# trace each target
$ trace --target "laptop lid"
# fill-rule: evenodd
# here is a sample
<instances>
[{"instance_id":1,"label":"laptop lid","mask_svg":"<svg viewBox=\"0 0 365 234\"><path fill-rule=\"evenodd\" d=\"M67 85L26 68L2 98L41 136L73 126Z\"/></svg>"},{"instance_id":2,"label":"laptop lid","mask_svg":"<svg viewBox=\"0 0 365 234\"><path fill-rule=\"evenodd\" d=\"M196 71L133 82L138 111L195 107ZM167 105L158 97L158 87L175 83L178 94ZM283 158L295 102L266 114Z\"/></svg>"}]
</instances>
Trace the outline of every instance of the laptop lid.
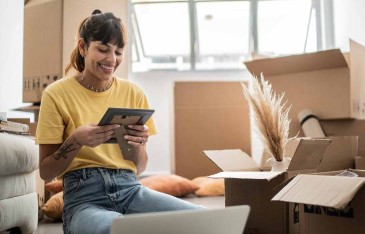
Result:
<instances>
[{"instance_id":1,"label":"laptop lid","mask_svg":"<svg viewBox=\"0 0 365 234\"><path fill-rule=\"evenodd\" d=\"M215 209L199 210L172 211L127 215L114 220L111 227L111 234L142 234L146 233L151 234L218 234L226 233L235 234L242 234L247 221L250 209L246 204L241 206L232 206L224 208Z\"/></svg>"}]
</instances>

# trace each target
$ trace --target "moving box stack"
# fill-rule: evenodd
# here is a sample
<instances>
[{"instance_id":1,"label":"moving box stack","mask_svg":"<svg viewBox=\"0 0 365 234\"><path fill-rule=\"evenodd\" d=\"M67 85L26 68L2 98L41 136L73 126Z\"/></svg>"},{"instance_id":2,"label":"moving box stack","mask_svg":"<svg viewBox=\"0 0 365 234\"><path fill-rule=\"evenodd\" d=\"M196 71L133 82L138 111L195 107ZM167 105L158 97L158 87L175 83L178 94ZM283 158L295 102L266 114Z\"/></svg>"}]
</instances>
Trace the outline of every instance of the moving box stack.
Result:
<instances>
[{"instance_id":1,"label":"moving box stack","mask_svg":"<svg viewBox=\"0 0 365 234\"><path fill-rule=\"evenodd\" d=\"M251 158L239 150L206 150L202 152L223 171L210 177L225 179L226 206L245 204L251 205L251 213L244 233L365 233L365 207L362 201L365 197L365 170L365 146L365 47L351 40L349 53L344 54L338 49L306 54L256 60L244 63L252 75L258 76L262 73L267 81L271 83L274 91L278 94L285 92L284 100L291 108L288 116L291 120L290 137L299 136L286 145L287 156L292 158L287 172L267 172L268 168L265 164L268 156L264 151L255 151L253 146ZM318 123L306 124L307 134L303 134L301 125L310 118L314 118ZM298 116L305 108L314 113L307 118L300 117L301 124ZM260 145L260 140L253 135L251 139L252 145ZM320 126L322 131L310 131L311 126ZM312 134L316 137L301 137L313 133L322 133L326 136Z\"/></svg>"}]
</instances>

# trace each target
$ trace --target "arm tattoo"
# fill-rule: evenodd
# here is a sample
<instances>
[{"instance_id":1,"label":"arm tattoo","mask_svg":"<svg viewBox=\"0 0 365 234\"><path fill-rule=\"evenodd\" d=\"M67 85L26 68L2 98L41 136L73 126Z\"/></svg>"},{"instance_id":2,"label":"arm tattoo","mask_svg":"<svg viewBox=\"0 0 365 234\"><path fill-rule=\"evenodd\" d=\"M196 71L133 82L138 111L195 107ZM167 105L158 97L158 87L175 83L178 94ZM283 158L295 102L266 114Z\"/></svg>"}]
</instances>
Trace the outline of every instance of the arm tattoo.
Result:
<instances>
[{"instance_id":1,"label":"arm tattoo","mask_svg":"<svg viewBox=\"0 0 365 234\"><path fill-rule=\"evenodd\" d=\"M70 147L74 144L68 144L66 141L66 143L62 145L60 149L51 156L56 160L58 160L62 158L67 159L67 154L75 150L77 148L72 148Z\"/></svg>"}]
</instances>

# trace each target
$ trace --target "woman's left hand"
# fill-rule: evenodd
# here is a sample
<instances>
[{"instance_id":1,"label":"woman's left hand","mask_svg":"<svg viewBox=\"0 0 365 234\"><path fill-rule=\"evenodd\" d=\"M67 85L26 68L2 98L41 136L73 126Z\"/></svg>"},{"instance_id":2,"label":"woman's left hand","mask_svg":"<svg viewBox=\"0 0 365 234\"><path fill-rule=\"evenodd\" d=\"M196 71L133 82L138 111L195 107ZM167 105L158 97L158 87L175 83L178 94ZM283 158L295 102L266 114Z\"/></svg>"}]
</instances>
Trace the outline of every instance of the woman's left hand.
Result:
<instances>
[{"instance_id":1,"label":"woman's left hand","mask_svg":"<svg viewBox=\"0 0 365 234\"><path fill-rule=\"evenodd\" d=\"M128 125L128 128L126 128L128 135L125 135L124 138L128 140L128 144L129 144L135 147L143 146L147 143L149 135L148 130L148 126L146 125Z\"/></svg>"}]
</instances>

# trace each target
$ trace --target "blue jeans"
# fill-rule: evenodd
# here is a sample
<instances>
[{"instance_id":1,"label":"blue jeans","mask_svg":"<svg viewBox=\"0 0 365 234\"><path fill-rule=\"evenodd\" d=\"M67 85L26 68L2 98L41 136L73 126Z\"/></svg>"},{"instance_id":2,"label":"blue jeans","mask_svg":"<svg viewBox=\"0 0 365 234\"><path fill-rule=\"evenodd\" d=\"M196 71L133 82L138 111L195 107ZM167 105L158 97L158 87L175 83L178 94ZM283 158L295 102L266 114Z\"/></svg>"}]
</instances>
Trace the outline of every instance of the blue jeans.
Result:
<instances>
[{"instance_id":1,"label":"blue jeans","mask_svg":"<svg viewBox=\"0 0 365 234\"><path fill-rule=\"evenodd\" d=\"M172 196L149 189L140 184L134 173L128 170L118 169L94 168L87 168L66 173L63 178L64 194L64 202L63 225L64 233L69 234L98 234L109 233L112 221L116 218L128 214L177 210L192 209L202 209L204 207L192 204Z\"/></svg>"}]
</instances>

